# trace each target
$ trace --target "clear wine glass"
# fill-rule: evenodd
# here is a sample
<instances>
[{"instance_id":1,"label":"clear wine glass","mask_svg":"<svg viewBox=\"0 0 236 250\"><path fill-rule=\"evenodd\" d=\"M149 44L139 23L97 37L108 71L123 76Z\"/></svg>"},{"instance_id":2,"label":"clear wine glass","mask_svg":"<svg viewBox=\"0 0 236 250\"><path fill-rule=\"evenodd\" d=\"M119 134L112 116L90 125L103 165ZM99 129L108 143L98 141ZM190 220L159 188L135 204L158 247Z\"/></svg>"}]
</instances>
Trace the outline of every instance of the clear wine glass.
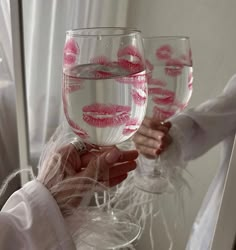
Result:
<instances>
[{"instance_id":1,"label":"clear wine glass","mask_svg":"<svg viewBox=\"0 0 236 250\"><path fill-rule=\"evenodd\" d=\"M148 82L148 103L146 115L147 117L154 118L161 122L165 122L170 118L176 115L187 106L192 94L193 73L192 62L192 56L189 37L171 36L163 37L148 37L144 38L144 46L147 69L149 71ZM168 170L165 166L165 162L160 155L153 160L148 159L140 155L135 177L136 186L147 192L160 194L167 191L169 187Z\"/></svg>"},{"instance_id":2,"label":"clear wine glass","mask_svg":"<svg viewBox=\"0 0 236 250\"><path fill-rule=\"evenodd\" d=\"M147 82L146 67L143 49L143 43L140 31L127 28L114 28L94 28L71 30L66 33L66 39L64 49L63 80L62 92L63 100L64 112L68 122L74 133L85 142L99 146L109 146L118 144L130 138L138 129L145 115L147 102ZM90 218L99 230L90 232L87 230L80 238L89 245L103 249L113 249L126 246L133 242L139 236L141 228L132 216L119 210L114 210L107 205L106 209L92 208L88 208L88 214L90 211ZM110 240L104 232L110 234ZM109 227L109 231L105 229Z\"/></svg>"}]
</instances>

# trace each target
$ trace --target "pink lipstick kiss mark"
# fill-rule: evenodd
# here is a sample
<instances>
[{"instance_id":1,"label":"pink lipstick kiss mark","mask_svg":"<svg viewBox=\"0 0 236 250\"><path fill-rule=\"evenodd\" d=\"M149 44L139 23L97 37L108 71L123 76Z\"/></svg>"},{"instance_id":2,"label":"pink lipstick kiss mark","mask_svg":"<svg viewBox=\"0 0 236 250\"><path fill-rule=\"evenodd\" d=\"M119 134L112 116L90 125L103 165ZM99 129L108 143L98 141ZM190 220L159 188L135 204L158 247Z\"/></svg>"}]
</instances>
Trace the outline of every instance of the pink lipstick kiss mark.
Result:
<instances>
[{"instance_id":1,"label":"pink lipstick kiss mark","mask_svg":"<svg viewBox=\"0 0 236 250\"><path fill-rule=\"evenodd\" d=\"M72 38L71 37L69 40L68 39L65 45L64 50L65 51L69 53L72 53L78 55L79 53L79 47L76 41Z\"/></svg>"},{"instance_id":2,"label":"pink lipstick kiss mark","mask_svg":"<svg viewBox=\"0 0 236 250\"><path fill-rule=\"evenodd\" d=\"M142 71L145 69L143 64L142 61L142 57L140 53L137 48L131 45L130 45L119 50L117 54L118 58L118 64L122 67L129 71L129 72L134 73Z\"/></svg>"},{"instance_id":3,"label":"pink lipstick kiss mark","mask_svg":"<svg viewBox=\"0 0 236 250\"><path fill-rule=\"evenodd\" d=\"M119 126L125 124L129 119L129 114L131 110L131 106L111 105L104 104L97 103L86 106L83 107L83 120L88 124L92 126L100 128L111 127Z\"/></svg>"},{"instance_id":4,"label":"pink lipstick kiss mark","mask_svg":"<svg viewBox=\"0 0 236 250\"><path fill-rule=\"evenodd\" d=\"M91 61L91 63L103 65L109 65L111 62L109 60L106 56L100 56L93 58L89 61Z\"/></svg>"},{"instance_id":5,"label":"pink lipstick kiss mark","mask_svg":"<svg viewBox=\"0 0 236 250\"><path fill-rule=\"evenodd\" d=\"M122 133L122 134L127 136L128 135L129 135L137 131L140 125L139 120L138 122L138 118L131 118L126 122L125 127Z\"/></svg>"},{"instance_id":6,"label":"pink lipstick kiss mark","mask_svg":"<svg viewBox=\"0 0 236 250\"><path fill-rule=\"evenodd\" d=\"M163 87L167 85L167 83L163 80L151 78L148 80L148 85L150 85L163 86Z\"/></svg>"},{"instance_id":7,"label":"pink lipstick kiss mark","mask_svg":"<svg viewBox=\"0 0 236 250\"><path fill-rule=\"evenodd\" d=\"M82 85L74 84L69 84L71 85L67 85L65 89L66 92L68 93L72 93L76 91L81 90L83 88Z\"/></svg>"},{"instance_id":8,"label":"pink lipstick kiss mark","mask_svg":"<svg viewBox=\"0 0 236 250\"><path fill-rule=\"evenodd\" d=\"M141 86L146 84L147 80L147 74L142 74L144 73L139 74L138 72L138 74L134 74L126 77L122 77L116 78L116 81L122 83L126 84L130 84L138 88L141 84Z\"/></svg>"},{"instance_id":9,"label":"pink lipstick kiss mark","mask_svg":"<svg viewBox=\"0 0 236 250\"><path fill-rule=\"evenodd\" d=\"M89 137L88 133L73 121L68 117L67 118L68 124L69 124L75 134L77 134L80 138L84 139L88 139Z\"/></svg>"},{"instance_id":10,"label":"pink lipstick kiss mark","mask_svg":"<svg viewBox=\"0 0 236 250\"><path fill-rule=\"evenodd\" d=\"M66 93L70 93L80 90L84 88L83 81L82 79L76 77L70 76L66 76L65 74L64 78L66 78L67 84L66 83L64 88L66 92Z\"/></svg>"},{"instance_id":11,"label":"pink lipstick kiss mark","mask_svg":"<svg viewBox=\"0 0 236 250\"><path fill-rule=\"evenodd\" d=\"M110 60L109 62L109 59L107 57L103 56L99 56L94 58L90 59L91 63L96 64L107 66L111 66L110 67L114 66ZM104 79L114 77L116 76L112 73L105 70L97 70L95 71L94 72L94 77L100 79Z\"/></svg>"},{"instance_id":12,"label":"pink lipstick kiss mark","mask_svg":"<svg viewBox=\"0 0 236 250\"><path fill-rule=\"evenodd\" d=\"M71 65L75 63L76 62L76 58L79 54L79 47L75 40L72 38L70 38L66 43L64 47L64 64L67 65Z\"/></svg>"},{"instance_id":13,"label":"pink lipstick kiss mark","mask_svg":"<svg viewBox=\"0 0 236 250\"><path fill-rule=\"evenodd\" d=\"M154 95L154 97L152 97L152 101L157 104L168 105L173 104L174 102L175 97L175 93L172 91L161 88L149 88L148 90L149 96Z\"/></svg>"},{"instance_id":14,"label":"pink lipstick kiss mark","mask_svg":"<svg viewBox=\"0 0 236 250\"><path fill-rule=\"evenodd\" d=\"M166 75L173 77L175 77L181 74L182 72L182 70L184 66L182 61L178 59L171 59L166 62L166 64L165 71Z\"/></svg>"},{"instance_id":15,"label":"pink lipstick kiss mark","mask_svg":"<svg viewBox=\"0 0 236 250\"><path fill-rule=\"evenodd\" d=\"M138 87L133 87L131 91L132 98L135 104L139 106L142 106L146 104L147 98L147 90L146 85L142 85L144 86L140 86L137 88Z\"/></svg>"},{"instance_id":16,"label":"pink lipstick kiss mark","mask_svg":"<svg viewBox=\"0 0 236 250\"><path fill-rule=\"evenodd\" d=\"M140 62L132 62L126 59L118 59L118 62L121 67L127 70L132 73L136 73L144 70L144 67L142 63Z\"/></svg>"},{"instance_id":17,"label":"pink lipstick kiss mark","mask_svg":"<svg viewBox=\"0 0 236 250\"><path fill-rule=\"evenodd\" d=\"M171 57L173 53L172 49L170 45L167 44L162 46L156 50L156 55L157 59L161 60L165 60L163 61L171 59Z\"/></svg>"},{"instance_id":18,"label":"pink lipstick kiss mark","mask_svg":"<svg viewBox=\"0 0 236 250\"><path fill-rule=\"evenodd\" d=\"M175 110L167 110L160 108L156 106L154 106L153 109L153 117L161 121L164 121L169 118L176 114L177 111Z\"/></svg>"},{"instance_id":19,"label":"pink lipstick kiss mark","mask_svg":"<svg viewBox=\"0 0 236 250\"><path fill-rule=\"evenodd\" d=\"M118 58L127 56L131 56L135 57L139 59L138 61L142 61L142 57L140 53L136 47L131 45L128 46L123 48L119 50L117 54Z\"/></svg>"}]
</instances>

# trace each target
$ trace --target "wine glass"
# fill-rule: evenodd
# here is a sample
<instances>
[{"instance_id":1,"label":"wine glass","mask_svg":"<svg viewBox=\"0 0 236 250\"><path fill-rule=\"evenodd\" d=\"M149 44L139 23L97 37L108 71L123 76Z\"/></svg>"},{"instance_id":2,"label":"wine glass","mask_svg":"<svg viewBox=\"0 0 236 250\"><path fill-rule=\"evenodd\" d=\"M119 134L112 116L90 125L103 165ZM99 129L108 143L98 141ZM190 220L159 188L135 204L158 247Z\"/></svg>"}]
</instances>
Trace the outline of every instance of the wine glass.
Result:
<instances>
[{"instance_id":1,"label":"wine glass","mask_svg":"<svg viewBox=\"0 0 236 250\"><path fill-rule=\"evenodd\" d=\"M174 36L163 37L150 37L144 38L144 45L147 69L149 71L148 80L148 103L146 115L148 117L157 119L161 122L165 122L170 118L176 115L188 105L192 92L193 73L192 62L192 58L190 44L190 40L188 37ZM135 182L137 187L147 192L160 194L167 191L170 186L168 172L168 168L164 166L167 164L160 155L153 160L148 159L143 156L139 156L138 165L135 175Z\"/></svg>"},{"instance_id":2,"label":"wine glass","mask_svg":"<svg viewBox=\"0 0 236 250\"><path fill-rule=\"evenodd\" d=\"M107 28L91 28L71 30L66 33L66 39L64 48L63 81L62 92L64 111L67 120L71 128L76 135L86 143L101 146L109 146L118 144L130 138L138 129L145 115L147 102L147 84L146 67L143 49L143 43L140 31L127 28L117 28L109 27ZM119 210L114 210L107 205L106 209L92 208L88 208L89 218L99 230L95 231L87 231L80 235L81 239L89 245L93 247L99 247L102 249L112 249L124 247L136 240L140 233L140 226L131 215L127 214ZM104 232L110 234L111 240L108 239ZM103 197L107 197L106 193ZM106 228L109 228L108 233Z\"/></svg>"}]
</instances>

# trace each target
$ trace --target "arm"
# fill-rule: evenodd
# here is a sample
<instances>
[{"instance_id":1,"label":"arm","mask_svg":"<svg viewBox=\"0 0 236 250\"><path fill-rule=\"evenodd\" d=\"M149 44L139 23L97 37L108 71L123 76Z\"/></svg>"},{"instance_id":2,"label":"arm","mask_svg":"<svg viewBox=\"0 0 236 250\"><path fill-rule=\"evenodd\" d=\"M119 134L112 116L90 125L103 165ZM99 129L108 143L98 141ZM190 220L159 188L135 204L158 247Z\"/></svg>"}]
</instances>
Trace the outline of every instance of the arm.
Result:
<instances>
[{"instance_id":1,"label":"arm","mask_svg":"<svg viewBox=\"0 0 236 250\"><path fill-rule=\"evenodd\" d=\"M207 152L211 148L228 136L235 133L236 125L236 74L230 80L221 95L205 102L198 106L180 114L170 119L172 125L171 130L168 123L162 124L158 121L149 118L145 118L138 132L134 135L133 139L137 149L143 154L148 157L154 157L164 151L166 151L166 156L171 157L174 151L176 155L183 160L188 161L197 157ZM171 141L172 138L172 145L170 149L166 150L169 145ZM168 156L169 151L171 152Z\"/></svg>"},{"instance_id":2,"label":"arm","mask_svg":"<svg viewBox=\"0 0 236 250\"><path fill-rule=\"evenodd\" d=\"M236 129L236 76L233 76L228 83L222 94L215 98L209 100L203 103L195 108L189 110L175 117L171 120L173 127L177 129L178 133L183 134L179 137L183 139L179 143L181 147L184 159L189 160L193 159L205 153L214 146L227 137L235 133ZM174 141L176 136L173 134L172 136Z\"/></svg>"},{"instance_id":3,"label":"arm","mask_svg":"<svg viewBox=\"0 0 236 250\"><path fill-rule=\"evenodd\" d=\"M7 202L0 213L0 223L1 227L0 242L0 249L7 249L11 250L20 249L44 250L49 249L76 249L70 235L67 231L63 217L56 202L47 189L38 181L35 180L28 183L21 189L14 193Z\"/></svg>"},{"instance_id":4,"label":"arm","mask_svg":"<svg viewBox=\"0 0 236 250\"><path fill-rule=\"evenodd\" d=\"M128 151L121 151L114 147L105 150L91 151L79 151L71 144L70 144L55 152L49 152L50 156L43 161L37 179L28 183L21 189L13 194L4 206L0 214L0 223L1 227L0 240L0 249L6 249L13 250L17 249L34 250L46 250L51 249L59 250L76 249L72 237L73 229L70 224L65 222L66 216L73 215L74 220L77 215L72 213L79 207L81 201L85 204L94 193L94 184L100 182L108 186L114 186L118 184L126 178L129 171L135 169L136 165L135 160L139 154L134 150ZM75 230L82 225L77 224Z\"/></svg>"}]
</instances>

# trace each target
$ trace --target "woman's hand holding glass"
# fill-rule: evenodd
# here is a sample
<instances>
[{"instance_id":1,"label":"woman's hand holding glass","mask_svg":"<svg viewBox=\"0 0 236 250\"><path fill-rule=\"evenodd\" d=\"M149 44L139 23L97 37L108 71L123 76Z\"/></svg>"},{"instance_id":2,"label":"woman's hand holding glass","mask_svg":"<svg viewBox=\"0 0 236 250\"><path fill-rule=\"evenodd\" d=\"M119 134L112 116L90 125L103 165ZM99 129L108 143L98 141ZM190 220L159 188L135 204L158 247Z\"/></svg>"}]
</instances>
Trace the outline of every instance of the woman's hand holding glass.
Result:
<instances>
[{"instance_id":1,"label":"woman's hand holding glass","mask_svg":"<svg viewBox=\"0 0 236 250\"><path fill-rule=\"evenodd\" d=\"M138 151L142 154L147 158L151 159L155 159L156 156L161 154L163 151L167 149L170 144L172 140L170 134L169 136L169 131L171 127L171 123L169 122L164 122L166 123L161 122L154 118L145 117L139 129L133 137L133 140Z\"/></svg>"},{"instance_id":2,"label":"woman's hand holding glass","mask_svg":"<svg viewBox=\"0 0 236 250\"><path fill-rule=\"evenodd\" d=\"M101 183L106 186L112 187L122 182L127 176L128 172L134 170L136 167L135 159L137 158L138 154L136 150L122 151L115 147L105 148L92 148L87 146L88 150L81 153L77 151L73 144L68 144L52 155L41 167L37 179L50 191L57 202L64 216L68 214L68 209L73 209L79 206L84 194L86 194L95 184L97 182ZM98 184L96 188L100 188Z\"/></svg>"}]
</instances>

